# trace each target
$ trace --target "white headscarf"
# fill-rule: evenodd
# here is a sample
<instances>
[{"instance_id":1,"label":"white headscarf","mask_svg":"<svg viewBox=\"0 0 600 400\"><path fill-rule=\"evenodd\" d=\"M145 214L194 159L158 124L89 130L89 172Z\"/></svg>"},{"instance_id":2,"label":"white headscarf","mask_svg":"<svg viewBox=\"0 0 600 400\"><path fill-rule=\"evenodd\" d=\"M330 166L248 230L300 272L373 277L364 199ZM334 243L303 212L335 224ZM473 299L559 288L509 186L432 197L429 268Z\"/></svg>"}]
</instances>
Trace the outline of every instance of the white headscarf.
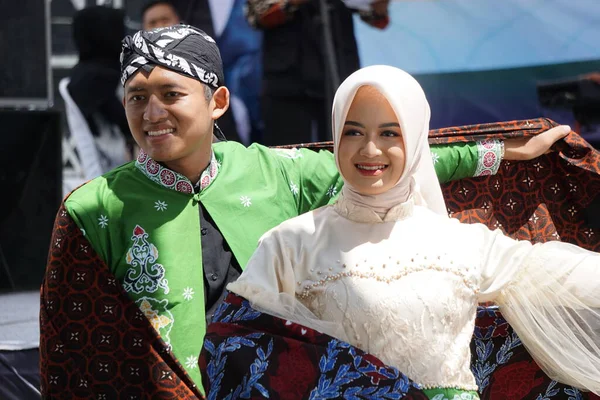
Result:
<instances>
[{"instance_id":1,"label":"white headscarf","mask_svg":"<svg viewBox=\"0 0 600 400\"><path fill-rule=\"evenodd\" d=\"M418 82L409 74L395 67L379 65L360 69L348 77L339 87L334 98L332 116L332 128L336 163L345 183L341 193L344 198L358 205L370 208L379 214L384 214L394 206L406 201L412 196L416 204L425 206L437 213L447 216L447 210L437 176L435 172L428 142L430 109L424 93ZM358 89L363 86L371 86L377 89L388 101L395 112L401 129L405 147L405 168L399 180L393 188L379 195L366 195L360 193L348 183L341 171L338 156L338 150L347 114Z\"/></svg>"}]
</instances>

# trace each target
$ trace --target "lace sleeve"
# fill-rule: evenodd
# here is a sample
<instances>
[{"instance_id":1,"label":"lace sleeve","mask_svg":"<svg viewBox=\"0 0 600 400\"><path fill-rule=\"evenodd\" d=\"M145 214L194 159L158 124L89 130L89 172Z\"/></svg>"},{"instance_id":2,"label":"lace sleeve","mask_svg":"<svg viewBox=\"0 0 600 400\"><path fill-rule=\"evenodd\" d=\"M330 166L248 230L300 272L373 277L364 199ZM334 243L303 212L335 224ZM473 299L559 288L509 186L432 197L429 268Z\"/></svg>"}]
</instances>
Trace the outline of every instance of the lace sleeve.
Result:
<instances>
[{"instance_id":1,"label":"lace sleeve","mask_svg":"<svg viewBox=\"0 0 600 400\"><path fill-rule=\"evenodd\" d=\"M600 255L566 243L554 242L532 245L527 242L520 242L504 237L500 232L490 232L491 242L484 258L485 263L480 301L496 301L503 315L517 333L532 356L548 376L557 381L600 394Z\"/></svg>"},{"instance_id":2,"label":"lace sleeve","mask_svg":"<svg viewBox=\"0 0 600 400\"><path fill-rule=\"evenodd\" d=\"M249 261L242 275L235 282L228 284L227 289L247 299L256 310L275 316L282 319L291 321L337 338L344 341L348 341L342 327L338 324L320 320L313 312L297 299L295 288L297 283L302 277L302 270L297 274L292 265L301 264L293 261L294 255L298 253L298 246L285 241L284 234L277 227L264 235L260 240L258 248Z\"/></svg>"}]
</instances>

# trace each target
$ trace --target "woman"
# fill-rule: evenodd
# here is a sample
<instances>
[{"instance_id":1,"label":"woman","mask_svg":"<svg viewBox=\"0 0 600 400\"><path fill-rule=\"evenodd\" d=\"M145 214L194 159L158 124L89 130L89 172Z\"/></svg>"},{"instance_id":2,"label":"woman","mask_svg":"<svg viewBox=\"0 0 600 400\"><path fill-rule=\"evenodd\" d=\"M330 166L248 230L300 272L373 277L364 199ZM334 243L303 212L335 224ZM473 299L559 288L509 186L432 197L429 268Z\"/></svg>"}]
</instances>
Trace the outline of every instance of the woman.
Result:
<instances>
[{"instance_id":1,"label":"woman","mask_svg":"<svg viewBox=\"0 0 600 400\"><path fill-rule=\"evenodd\" d=\"M332 336L378 358L387 365L396 368L422 387L428 398L478 399L476 382L470 369L470 345L477 303L492 301L500 305L502 312L537 361L552 378L600 394L600 255L569 244L554 242L534 245L513 240L480 224L463 224L449 218L429 153L428 141L429 107L421 87L409 74L391 67L375 66L356 71L339 87L334 101L333 126L336 161L345 184L338 202L287 221L266 234L241 277L227 288L249 301L253 308Z\"/></svg>"}]
</instances>

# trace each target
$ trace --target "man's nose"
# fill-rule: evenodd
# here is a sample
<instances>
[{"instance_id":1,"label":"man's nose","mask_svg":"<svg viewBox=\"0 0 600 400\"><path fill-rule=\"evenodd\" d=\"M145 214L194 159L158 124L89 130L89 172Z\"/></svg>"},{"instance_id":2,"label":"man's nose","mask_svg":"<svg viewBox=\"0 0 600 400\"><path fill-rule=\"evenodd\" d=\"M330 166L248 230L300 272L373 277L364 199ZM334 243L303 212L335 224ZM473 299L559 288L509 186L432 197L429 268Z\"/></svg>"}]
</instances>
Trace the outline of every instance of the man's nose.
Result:
<instances>
[{"instance_id":1,"label":"man's nose","mask_svg":"<svg viewBox=\"0 0 600 400\"><path fill-rule=\"evenodd\" d=\"M168 114L162 103L155 95L151 95L148 101L144 114L144 120L154 123L159 122L167 118Z\"/></svg>"}]
</instances>

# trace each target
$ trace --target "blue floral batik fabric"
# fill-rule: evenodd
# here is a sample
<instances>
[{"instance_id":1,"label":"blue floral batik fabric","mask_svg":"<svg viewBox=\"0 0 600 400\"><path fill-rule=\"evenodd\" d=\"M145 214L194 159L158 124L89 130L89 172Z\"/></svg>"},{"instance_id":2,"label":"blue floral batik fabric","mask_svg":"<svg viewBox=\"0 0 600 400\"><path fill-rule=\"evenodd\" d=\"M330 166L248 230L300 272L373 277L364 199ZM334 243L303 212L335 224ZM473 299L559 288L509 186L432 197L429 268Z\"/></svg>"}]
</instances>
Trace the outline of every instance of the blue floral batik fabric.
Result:
<instances>
[{"instance_id":1,"label":"blue floral batik fabric","mask_svg":"<svg viewBox=\"0 0 600 400\"><path fill-rule=\"evenodd\" d=\"M418 385L396 369L385 365L378 359L346 343L303 326L255 311L244 298L230 294L214 315L213 322L209 327L200 359L200 367L203 372L203 383L208 400L222 400L262 398L277 399L348 399L352 400L367 399L428 399Z\"/></svg>"}]
</instances>

